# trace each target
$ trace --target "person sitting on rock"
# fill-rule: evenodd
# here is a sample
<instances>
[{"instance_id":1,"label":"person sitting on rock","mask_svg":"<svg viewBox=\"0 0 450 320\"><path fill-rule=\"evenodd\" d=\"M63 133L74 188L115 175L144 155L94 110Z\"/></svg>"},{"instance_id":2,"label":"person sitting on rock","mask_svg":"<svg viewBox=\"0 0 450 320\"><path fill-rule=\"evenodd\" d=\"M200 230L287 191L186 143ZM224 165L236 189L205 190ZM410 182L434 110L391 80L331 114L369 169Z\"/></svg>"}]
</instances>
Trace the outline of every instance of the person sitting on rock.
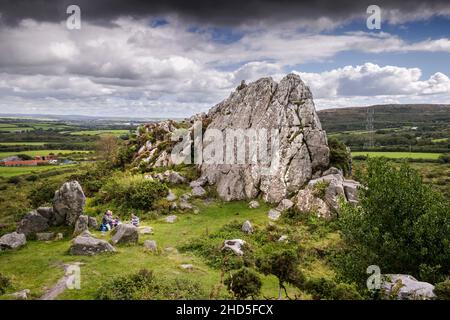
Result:
<instances>
[{"instance_id":1,"label":"person sitting on rock","mask_svg":"<svg viewBox=\"0 0 450 320\"><path fill-rule=\"evenodd\" d=\"M119 218L119 217L116 216L112 221L112 228L114 228L121 224L122 224L122 223Z\"/></svg>"},{"instance_id":2,"label":"person sitting on rock","mask_svg":"<svg viewBox=\"0 0 450 320\"><path fill-rule=\"evenodd\" d=\"M140 221L139 217L134 214L131 214L131 224L136 227L138 227L140 222Z\"/></svg>"},{"instance_id":3,"label":"person sitting on rock","mask_svg":"<svg viewBox=\"0 0 450 320\"><path fill-rule=\"evenodd\" d=\"M102 231L109 231L111 230L113 226L112 211L108 210L107 210L104 215L102 221L102 223L100 229Z\"/></svg>"}]
</instances>

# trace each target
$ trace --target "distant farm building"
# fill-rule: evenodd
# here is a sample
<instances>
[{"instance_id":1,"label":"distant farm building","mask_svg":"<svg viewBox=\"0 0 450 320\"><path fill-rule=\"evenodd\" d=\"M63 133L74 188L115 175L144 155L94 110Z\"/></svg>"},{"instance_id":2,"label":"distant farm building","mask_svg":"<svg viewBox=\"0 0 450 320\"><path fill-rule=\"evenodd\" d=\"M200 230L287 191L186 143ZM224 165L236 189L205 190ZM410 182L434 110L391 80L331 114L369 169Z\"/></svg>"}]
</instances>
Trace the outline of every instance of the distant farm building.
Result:
<instances>
[{"instance_id":1,"label":"distant farm building","mask_svg":"<svg viewBox=\"0 0 450 320\"><path fill-rule=\"evenodd\" d=\"M22 160L18 157L17 156L11 157L1 160L0 161L0 166L12 167L17 166L33 166L49 164L55 164L57 161L57 156L53 155L48 155L46 156L36 156L35 159L29 160Z\"/></svg>"}]
</instances>

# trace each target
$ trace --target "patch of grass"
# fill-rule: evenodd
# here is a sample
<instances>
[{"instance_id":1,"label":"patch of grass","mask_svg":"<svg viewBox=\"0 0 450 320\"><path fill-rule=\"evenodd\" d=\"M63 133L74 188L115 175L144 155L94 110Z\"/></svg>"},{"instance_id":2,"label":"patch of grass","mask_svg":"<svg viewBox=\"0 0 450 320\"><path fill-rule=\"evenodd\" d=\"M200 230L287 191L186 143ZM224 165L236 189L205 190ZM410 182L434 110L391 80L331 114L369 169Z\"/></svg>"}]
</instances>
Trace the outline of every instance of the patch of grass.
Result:
<instances>
[{"instance_id":1,"label":"patch of grass","mask_svg":"<svg viewBox=\"0 0 450 320\"><path fill-rule=\"evenodd\" d=\"M18 155L18 154L22 154L27 155L32 157L39 156L46 156L52 153L56 155L60 154L65 155L65 154L78 153L86 154L90 152L91 151L79 150L32 150L30 151L10 152L0 152L0 159Z\"/></svg>"},{"instance_id":2,"label":"patch of grass","mask_svg":"<svg viewBox=\"0 0 450 320\"><path fill-rule=\"evenodd\" d=\"M63 169L72 168L76 166L77 165L57 165L59 166L51 165L48 165L44 166L34 166L12 167L1 167L0 165L0 177L11 177L30 174L35 174L52 171L57 171Z\"/></svg>"},{"instance_id":3,"label":"patch of grass","mask_svg":"<svg viewBox=\"0 0 450 320\"><path fill-rule=\"evenodd\" d=\"M72 135L88 135L93 136L112 135L117 136L117 137L128 134L131 131L127 130L84 130L80 131L74 131L69 133Z\"/></svg>"},{"instance_id":4,"label":"patch of grass","mask_svg":"<svg viewBox=\"0 0 450 320\"><path fill-rule=\"evenodd\" d=\"M362 151L360 152L352 152L352 157L358 156L381 157L383 157L395 159L420 159L433 160L437 160L441 154L439 153L434 153L412 152L374 152Z\"/></svg>"}]
</instances>

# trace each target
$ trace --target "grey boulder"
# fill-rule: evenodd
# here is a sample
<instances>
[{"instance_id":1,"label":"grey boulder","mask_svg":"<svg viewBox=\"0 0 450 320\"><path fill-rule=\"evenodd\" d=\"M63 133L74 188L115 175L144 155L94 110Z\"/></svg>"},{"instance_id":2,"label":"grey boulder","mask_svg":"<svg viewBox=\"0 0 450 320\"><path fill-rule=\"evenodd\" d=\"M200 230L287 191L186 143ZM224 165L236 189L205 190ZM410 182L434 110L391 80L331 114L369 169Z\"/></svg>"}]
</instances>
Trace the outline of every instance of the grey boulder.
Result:
<instances>
[{"instance_id":1,"label":"grey boulder","mask_svg":"<svg viewBox=\"0 0 450 320\"><path fill-rule=\"evenodd\" d=\"M137 243L139 239L139 229L136 227L130 224L121 224L116 227L115 232L111 240L111 241L115 246L115 244L132 243Z\"/></svg>"},{"instance_id":2,"label":"grey boulder","mask_svg":"<svg viewBox=\"0 0 450 320\"><path fill-rule=\"evenodd\" d=\"M55 240L56 236L54 232L47 232L43 233L36 233L36 240L41 241L50 241Z\"/></svg>"},{"instance_id":3,"label":"grey boulder","mask_svg":"<svg viewBox=\"0 0 450 320\"><path fill-rule=\"evenodd\" d=\"M77 181L71 181L63 184L63 185L55 194L53 201L54 220L54 224L58 225L65 224L70 226L74 226L79 216L83 214L84 207L86 202L86 198L82 189L80 185Z\"/></svg>"},{"instance_id":4,"label":"grey boulder","mask_svg":"<svg viewBox=\"0 0 450 320\"><path fill-rule=\"evenodd\" d=\"M49 223L48 219L45 218L35 211L33 211L27 214L24 217L20 222L16 232L24 234L27 236L33 235L33 234L45 231L49 228Z\"/></svg>"},{"instance_id":5,"label":"grey boulder","mask_svg":"<svg viewBox=\"0 0 450 320\"><path fill-rule=\"evenodd\" d=\"M145 240L144 243L144 247L145 249L150 251L152 252L156 252L157 250L157 245L156 241L152 240Z\"/></svg>"},{"instance_id":6,"label":"grey boulder","mask_svg":"<svg viewBox=\"0 0 450 320\"><path fill-rule=\"evenodd\" d=\"M287 199L283 199L279 204L276 209L281 212L285 211L291 208L294 204L291 200Z\"/></svg>"},{"instance_id":7,"label":"grey boulder","mask_svg":"<svg viewBox=\"0 0 450 320\"><path fill-rule=\"evenodd\" d=\"M236 255L241 256L244 254L243 250L244 246L246 243L244 240L240 239L235 239L231 240L225 240L223 245L222 250L230 250L236 254Z\"/></svg>"},{"instance_id":8,"label":"grey boulder","mask_svg":"<svg viewBox=\"0 0 450 320\"><path fill-rule=\"evenodd\" d=\"M399 274L386 274L382 276L381 288L384 294L390 296L393 294L395 295L394 299L401 300L424 300L431 299L435 298L434 289L435 287L431 284L426 282L422 282L409 275Z\"/></svg>"},{"instance_id":9,"label":"grey boulder","mask_svg":"<svg viewBox=\"0 0 450 320\"><path fill-rule=\"evenodd\" d=\"M116 252L115 248L111 244L104 240L98 239L92 236L89 231L85 231L74 239L73 238L72 244L69 251L72 255L95 255L108 252Z\"/></svg>"},{"instance_id":10,"label":"grey boulder","mask_svg":"<svg viewBox=\"0 0 450 320\"><path fill-rule=\"evenodd\" d=\"M26 236L21 233L14 232L7 234L3 235L0 239L0 252L1 250L10 249L17 249L25 245L26 243Z\"/></svg>"},{"instance_id":11,"label":"grey boulder","mask_svg":"<svg viewBox=\"0 0 450 320\"><path fill-rule=\"evenodd\" d=\"M88 230L89 224L89 217L85 215L80 215L77 220L75 224L75 227L73 232L73 236L75 237L87 230Z\"/></svg>"},{"instance_id":12,"label":"grey boulder","mask_svg":"<svg viewBox=\"0 0 450 320\"><path fill-rule=\"evenodd\" d=\"M250 221L248 220L244 222L241 229L244 233L251 234L253 231L253 227Z\"/></svg>"}]
</instances>

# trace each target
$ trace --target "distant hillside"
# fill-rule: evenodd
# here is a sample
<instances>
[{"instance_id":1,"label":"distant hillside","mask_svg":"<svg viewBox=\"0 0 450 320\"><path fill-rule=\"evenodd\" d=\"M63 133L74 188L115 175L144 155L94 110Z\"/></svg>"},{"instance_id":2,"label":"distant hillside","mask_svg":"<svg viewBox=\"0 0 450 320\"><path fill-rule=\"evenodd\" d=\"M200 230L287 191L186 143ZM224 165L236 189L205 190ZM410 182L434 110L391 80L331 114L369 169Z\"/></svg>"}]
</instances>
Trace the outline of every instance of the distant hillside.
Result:
<instances>
[{"instance_id":1,"label":"distant hillside","mask_svg":"<svg viewBox=\"0 0 450 320\"><path fill-rule=\"evenodd\" d=\"M432 129L444 128L450 125L450 105L410 104L400 104L396 105L377 105L366 107L340 108L321 110L317 112L323 127L329 133L359 130L366 130L367 108L374 108L373 122L375 130L386 128L397 128L406 126L417 127L421 129Z\"/></svg>"}]
</instances>

